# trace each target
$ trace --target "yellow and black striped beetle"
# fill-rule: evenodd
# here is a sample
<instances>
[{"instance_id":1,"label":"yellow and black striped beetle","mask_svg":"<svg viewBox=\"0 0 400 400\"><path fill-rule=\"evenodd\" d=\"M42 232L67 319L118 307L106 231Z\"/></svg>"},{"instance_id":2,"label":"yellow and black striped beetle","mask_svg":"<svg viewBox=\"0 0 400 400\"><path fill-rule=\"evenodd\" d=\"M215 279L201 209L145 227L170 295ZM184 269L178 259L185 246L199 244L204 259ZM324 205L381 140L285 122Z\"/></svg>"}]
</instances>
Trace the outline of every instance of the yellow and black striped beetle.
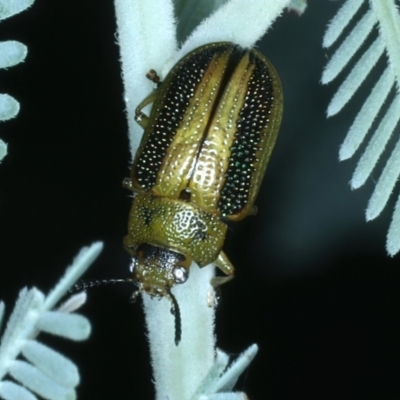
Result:
<instances>
[{"instance_id":1,"label":"yellow and black striped beetle","mask_svg":"<svg viewBox=\"0 0 400 400\"><path fill-rule=\"evenodd\" d=\"M183 283L187 279L191 262L194 261L201 267L214 262L227 276L233 276L234 268L222 250L227 228L225 221L237 221L255 213L254 203L280 127L283 102L280 80L273 66L261 53L253 49L244 49L232 43L222 42L204 45L191 52L175 65L158 88L140 103L136 111L136 120L144 129L144 134L132 166L130 179L125 180L125 185L135 193L128 224L128 234L124 240L124 245L133 257L132 272L139 287L138 293L145 292L153 296L172 296L170 290L176 283ZM141 110L149 103L153 103L150 116L144 115ZM157 83L158 77L153 71L149 77Z\"/></svg>"}]
</instances>

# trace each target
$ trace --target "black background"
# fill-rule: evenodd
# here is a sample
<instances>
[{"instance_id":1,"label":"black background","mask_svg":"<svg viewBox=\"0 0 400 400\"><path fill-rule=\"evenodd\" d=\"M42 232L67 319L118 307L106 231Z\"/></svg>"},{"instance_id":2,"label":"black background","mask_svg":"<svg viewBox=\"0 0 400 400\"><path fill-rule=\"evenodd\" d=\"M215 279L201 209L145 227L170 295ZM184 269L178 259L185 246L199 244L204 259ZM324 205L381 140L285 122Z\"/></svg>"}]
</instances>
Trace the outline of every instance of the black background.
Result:
<instances>
[{"instance_id":1,"label":"black background","mask_svg":"<svg viewBox=\"0 0 400 400\"><path fill-rule=\"evenodd\" d=\"M253 343L260 344L260 352L239 385L253 399L400 399L400 317L399 312L400 256L389 258L384 251L385 238L395 201L394 195L378 220L366 224L364 210L379 174L378 169L362 189L352 192L348 184L357 159L338 164L338 149L365 96L385 64L383 59L352 101L339 115L327 120L324 112L339 82L323 87L319 83L323 67L333 51L322 50L322 38L326 25L340 6L339 2L313 0L302 17L286 12L266 35L259 47L273 62L281 77L285 96L284 118L280 134L257 202L259 214L235 225L224 248L237 269L236 279L224 287L217 322L218 346L234 356ZM78 2L37 0L31 9L2 22L0 29L0 40L15 39L28 45L28 57L24 63L0 72L0 91L11 94L21 103L21 110L17 118L1 124L1 136L9 145L9 153L0 166L0 240L1 246L0 295L10 310L20 288L29 285L48 292L82 246L100 240L105 243L104 251L86 275L86 279L120 278L127 276L129 257L122 248L131 200L128 192L121 187L122 179L129 174L129 156L118 49L115 37L115 19L112 1L84 0ZM108 287L91 292L87 303L81 312L90 318L94 330L89 341L79 344L43 336L41 340L51 343L79 365L83 381L77 391L81 399L148 399L154 396L140 304L129 304L130 287Z\"/></svg>"}]
</instances>

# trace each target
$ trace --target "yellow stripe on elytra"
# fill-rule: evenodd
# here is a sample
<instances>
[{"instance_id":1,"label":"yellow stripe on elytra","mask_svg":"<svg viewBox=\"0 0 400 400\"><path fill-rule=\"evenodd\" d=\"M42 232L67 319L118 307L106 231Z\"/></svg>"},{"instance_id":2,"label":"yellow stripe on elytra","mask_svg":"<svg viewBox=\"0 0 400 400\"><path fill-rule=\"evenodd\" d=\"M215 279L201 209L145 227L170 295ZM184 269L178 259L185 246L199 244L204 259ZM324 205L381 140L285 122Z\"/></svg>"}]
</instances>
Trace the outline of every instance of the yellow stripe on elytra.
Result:
<instances>
[{"instance_id":1,"label":"yellow stripe on elytra","mask_svg":"<svg viewBox=\"0 0 400 400\"><path fill-rule=\"evenodd\" d=\"M172 142L169 147L164 158L163 163L158 172L156 183L153 188L153 193L164 196L175 198L179 197L181 191L187 187L193 170L206 128L209 123L210 113L213 107L219 92L219 88L226 68L229 51L224 53L215 55L209 64L190 101L185 113Z\"/></svg>"},{"instance_id":2,"label":"yellow stripe on elytra","mask_svg":"<svg viewBox=\"0 0 400 400\"><path fill-rule=\"evenodd\" d=\"M237 128L236 123L239 118L239 113L243 106L246 95L247 83L251 76L255 66L249 64L249 57L246 53L241 59L232 75L214 114L206 138L202 147L190 185L192 200L201 207L211 212L216 212L220 195L220 191L225 179L225 173L229 165L230 149L234 141Z\"/></svg>"}]
</instances>

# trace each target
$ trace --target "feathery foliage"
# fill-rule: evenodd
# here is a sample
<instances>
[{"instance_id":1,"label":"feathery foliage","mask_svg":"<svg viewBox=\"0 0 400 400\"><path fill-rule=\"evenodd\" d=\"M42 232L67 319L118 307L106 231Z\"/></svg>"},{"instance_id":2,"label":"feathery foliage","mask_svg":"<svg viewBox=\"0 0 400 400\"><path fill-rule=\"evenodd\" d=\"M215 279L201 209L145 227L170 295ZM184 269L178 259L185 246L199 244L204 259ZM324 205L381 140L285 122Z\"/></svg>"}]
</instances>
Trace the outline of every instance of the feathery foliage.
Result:
<instances>
[{"instance_id":1,"label":"feathery foliage","mask_svg":"<svg viewBox=\"0 0 400 400\"><path fill-rule=\"evenodd\" d=\"M378 114L382 109L384 114L370 140L359 161L351 181L351 188L356 189L363 185L370 175L378 161L395 129L400 118L400 16L394 0L370 0L368 9L347 35L329 61L323 73L322 83L326 84L335 78L350 61L354 56L354 66L337 91L328 107L327 114L331 116L339 112L354 94L382 56L386 53L387 61L387 66L359 111L340 149L339 155L340 161L352 157L364 140ZM400 141L398 141L384 167L368 205L366 212L367 221L374 219L379 215L385 206L400 174ZM366 0L347 0L330 23L324 37L323 46L328 48L339 38L343 31L347 27ZM386 248L389 254L393 256L400 250L400 196L395 208L387 237ZM375 32L374 27L378 27L375 41L360 55L356 54L369 35ZM396 93L390 104L383 110L382 108L390 93L395 89Z\"/></svg>"},{"instance_id":2,"label":"feathery foliage","mask_svg":"<svg viewBox=\"0 0 400 400\"><path fill-rule=\"evenodd\" d=\"M8 68L24 61L27 54L27 47L22 43L15 41L5 41L0 43L0 68ZM34 0L0 0L0 21L10 17L24 10L33 4ZM19 102L9 95L0 93L0 121L4 121L15 117L19 111ZM7 146L4 141L0 140L0 161L4 158L7 153Z\"/></svg>"},{"instance_id":3,"label":"feathery foliage","mask_svg":"<svg viewBox=\"0 0 400 400\"><path fill-rule=\"evenodd\" d=\"M46 296L36 288L28 289L22 289L13 311L9 319L0 344L0 398L6 400L37 400L37 395L47 400L72 400L76 398L75 388L79 383L80 379L77 367L68 359L56 351L38 341L37 336L42 331L76 341L84 340L89 336L91 328L88 320L84 317L73 312L85 302L87 294L81 293L73 296L57 309L53 310L54 306L91 264L101 251L102 243L95 243L91 247L82 249L72 264L52 291ZM4 313L4 303L0 302L0 328Z\"/></svg>"}]
</instances>

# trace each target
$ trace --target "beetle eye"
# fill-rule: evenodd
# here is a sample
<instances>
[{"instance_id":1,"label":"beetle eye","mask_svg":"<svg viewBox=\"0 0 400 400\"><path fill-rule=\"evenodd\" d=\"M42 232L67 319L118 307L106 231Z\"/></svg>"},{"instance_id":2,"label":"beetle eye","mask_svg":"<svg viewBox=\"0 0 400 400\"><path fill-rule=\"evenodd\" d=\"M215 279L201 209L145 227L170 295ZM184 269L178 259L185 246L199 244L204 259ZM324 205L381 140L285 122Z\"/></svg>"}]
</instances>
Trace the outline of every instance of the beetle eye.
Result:
<instances>
[{"instance_id":1,"label":"beetle eye","mask_svg":"<svg viewBox=\"0 0 400 400\"><path fill-rule=\"evenodd\" d=\"M183 267L176 267L173 271L174 276L176 285L177 284L185 283L188 277L188 274L185 268Z\"/></svg>"}]
</instances>

